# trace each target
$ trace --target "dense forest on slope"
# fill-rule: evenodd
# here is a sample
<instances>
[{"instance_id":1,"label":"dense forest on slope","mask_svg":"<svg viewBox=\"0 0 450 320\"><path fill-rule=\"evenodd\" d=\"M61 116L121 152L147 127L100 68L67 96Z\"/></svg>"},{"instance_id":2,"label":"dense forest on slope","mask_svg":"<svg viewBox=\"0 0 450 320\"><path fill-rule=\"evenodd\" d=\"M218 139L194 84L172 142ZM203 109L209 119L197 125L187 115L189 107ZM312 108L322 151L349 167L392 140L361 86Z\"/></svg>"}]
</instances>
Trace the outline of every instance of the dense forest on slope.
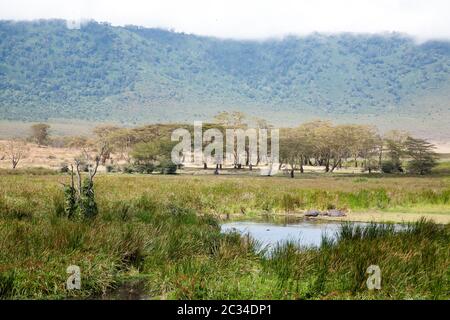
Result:
<instances>
[{"instance_id":1,"label":"dense forest on slope","mask_svg":"<svg viewBox=\"0 0 450 320\"><path fill-rule=\"evenodd\" d=\"M434 41L418 44L411 39L398 34L378 35L354 35L350 34L328 35L313 34L309 36L257 41L224 40L132 26L116 27L104 23L90 22L82 25L81 29L69 29L63 20L45 20L32 22L0 21L0 119L42 121L51 118L79 119L101 121L118 121L131 124L144 122L189 120L200 117L210 117L219 110L226 109L254 112L291 114L295 118L302 114L325 116L365 115L370 114L381 116L404 113L418 118L441 119L449 116L450 93L450 42Z\"/></svg>"}]
</instances>

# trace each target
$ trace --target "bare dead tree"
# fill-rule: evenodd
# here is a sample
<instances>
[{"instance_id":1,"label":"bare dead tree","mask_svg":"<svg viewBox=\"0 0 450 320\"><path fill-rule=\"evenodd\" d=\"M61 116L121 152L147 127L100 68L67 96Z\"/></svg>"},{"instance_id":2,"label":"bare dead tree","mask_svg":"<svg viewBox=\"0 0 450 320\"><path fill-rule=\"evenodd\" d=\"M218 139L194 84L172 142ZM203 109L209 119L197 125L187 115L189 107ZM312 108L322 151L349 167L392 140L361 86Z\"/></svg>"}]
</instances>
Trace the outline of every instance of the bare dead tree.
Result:
<instances>
[{"instance_id":1,"label":"bare dead tree","mask_svg":"<svg viewBox=\"0 0 450 320\"><path fill-rule=\"evenodd\" d=\"M28 150L29 150L25 142L21 140L18 139L8 140L4 148L6 159L10 160L12 165L12 169L15 169L20 161L28 155Z\"/></svg>"},{"instance_id":2,"label":"bare dead tree","mask_svg":"<svg viewBox=\"0 0 450 320\"><path fill-rule=\"evenodd\" d=\"M86 164L88 169L88 177L91 182L93 182L93 180L98 171L98 168L102 159L109 151L109 145L105 142L101 142L97 150L93 152L86 148L82 148L82 153L80 157L76 158L74 162L75 162L76 170L78 178L78 185L81 186L81 175L80 168L82 164Z\"/></svg>"},{"instance_id":3,"label":"bare dead tree","mask_svg":"<svg viewBox=\"0 0 450 320\"><path fill-rule=\"evenodd\" d=\"M102 158L109 150L108 144L103 142L96 151L91 151L86 148L83 148L82 154L78 157L74 159L74 164L71 165L71 175L70 186L64 184L66 199L66 206L65 210L68 217L74 216L76 212L81 212L80 216L91 217L95 216L97 209L94 199L93 181L98 171L98 168ZM81 165L87 165L88 173L83 185L82 180ZM75 174L77 178L77 182L75 186Z\"/></svg>"}]
</instances>

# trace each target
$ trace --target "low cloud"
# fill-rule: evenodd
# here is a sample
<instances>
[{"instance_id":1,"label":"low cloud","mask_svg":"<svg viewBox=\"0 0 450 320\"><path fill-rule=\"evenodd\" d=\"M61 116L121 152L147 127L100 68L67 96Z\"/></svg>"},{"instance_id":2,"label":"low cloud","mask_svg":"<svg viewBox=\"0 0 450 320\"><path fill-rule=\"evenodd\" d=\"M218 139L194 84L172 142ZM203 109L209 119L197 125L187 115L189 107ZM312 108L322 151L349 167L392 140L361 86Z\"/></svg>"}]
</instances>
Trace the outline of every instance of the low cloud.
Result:
<instances>
[{"instance_id":1,"label":"low cloud","mask_svg":"<svg viewBox=\"0 0 450 320\"><path fill-rule=\"evenodd\" d=\"M182 32L226 38L245 39L260 39L288 35L305 35L313 32L334 33L344 32L365 33L395 32L406 33L421 41L432 39L450 39L450 1L442 0L318 0L311 1L301 0L189 0L154 0L150 1L140 0L20 0L10 1L0 0L0 19L24 20L57 18L70 19L91 19L110 22L114 25L134 24L149 27L160 27Z\"/></svg>"}]
</instances>

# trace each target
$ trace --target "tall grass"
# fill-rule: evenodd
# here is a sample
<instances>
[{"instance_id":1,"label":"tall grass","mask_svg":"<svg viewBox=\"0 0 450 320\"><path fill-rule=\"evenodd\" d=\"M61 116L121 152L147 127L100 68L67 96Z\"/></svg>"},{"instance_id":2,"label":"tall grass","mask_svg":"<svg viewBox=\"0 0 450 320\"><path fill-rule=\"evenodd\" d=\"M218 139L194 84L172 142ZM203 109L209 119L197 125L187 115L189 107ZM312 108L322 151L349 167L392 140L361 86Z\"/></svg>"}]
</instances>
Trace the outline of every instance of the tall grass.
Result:
<instances>
[{"instance_id":1,"label":"tall grass","mask_svg":"<svg viewBox=\"0 0 450 320\"><path fill-rule=\"evenodd\" d=\"M126 209L113 206L122 202L131 202L144 195L156 205L166 205L170 203L191 209L201 213L214 214L239 214L246 215L256 213L293 213L309 209L320 209L324 210L332 208L360 211L370 210L385 211L450 213L450 181L444 177L424 178L367 178L363 181L355 183L354 178L328 177L313 179L295 179L247 177L243 178L229 177L189 177L177 176L173 177L147 176L99 176L96 185L98 208L106 214L111 211ZM54 198L63 196L59 182L67 182L69 177L62 175L42 176L16 175L18 176L0 175L0 205L13 216L23 214L12 210L24 211L24 215L45 215L53 209ZM128 215L125 210L122 215Z\"/></svg>"},{"instance_id":2,"label":"tall grass","mask_svg":"<svg viewBox=\"0 0 450 320\"><path fill-rule=\"evenodd\" d=\"M112 209L90 222L71 221L53 214L44 219L34 217L29 220L11 219L0 219L0 298L41 298L90 297L104 294L120 285L121 281L129 281L137 277L143 281L147 295L154 298L195 299L265 299L404 298L426 298L449 299L450 235L449 227L423 221L398 229L390 225L378 225L356 226L352 224L343 224L333 241L325 236L319 248L306 248L294 243L281 244L268 255L250 238L234 233L222 234L216 219L176 205L159 205L146 195L133 201L113 204ZM82 291L69 291L65 290L66 268L73 263L80 266L82 274ZM368 291L365 285L367 267L373 264L379 265L382 271L382 290L375 292Z\"/></svg>"},{"instance_id":3,"label":"tall grass","mask_svg":"<svg viewBox=\"0 0 450 320\"><path fill-rule=\"evenodd\" d=\"M259 299L408 298L449 298L450 243L449 228L422 221L399 231L388 225L370 225L363 228L344 224L335 240L324 239L320 248L303 248L294 243L279 246L271 255L265 255L252 239L235 234L222 234L216 217L217 213L294 211L305 208L363 208L372 207L389 209L398 204L413 206L437 204L447 209L449 198L448 184L445 179L399 181L400 186L377 179L355 183L353 179L295 180L291 185L288 179L229 178L209 179L190 177L133 177L99 176L96 186L99 213L93 221L72 221L64 217L62 189L58 182L66 182L67 176L2 175L0 179L0 298L84 298L102 295L120 286L122 282L138 278L144 285L147 295L153 298L220 299ZM378 264L382 271L382 291L369 292L365 286L366 270L370 264ZM81 267L82 290L66 291L67 267L74 264Z\"/></svg>"},{"instance_id":4,"label":"tall grass","mask_svg":"<svg viewBox=\"0 0 450 320\"><path fill-rule=\"evenodd\" d=\"M450 231L448 227L421 220L398 231L393 225L375 224L364 226L343 223L334 240L323 241L319 248L302 249L291 243L281 245L275 249L271 257L264 262L267 272L275 272L278 278L278 282L286 291L287 296L306 299L313 298L338 298L417 299L448 299L450 295ZM377 265L381 268L382 289L374 292L369 291L366 285L367 276L366 271L370 265Z\"/></svg>"},{"instance_id":5,"label":"tall grass","mask_svg":"<svg viewBox=\"0 0 450 320\"><path fill-rule=\"evenodd\" d=\"M169 293L174 297L198 297L199 291L190 292L179 280L186 273L194 272L192 268L201 268L202 276L214 277L220 268L225 268L232 261L256 258L251 241L244 241L236 234L222 235L217 220L207 215L200 215L191 209L180 207L174 204L163 205L155 202L148 196L143 196L133 201L112 203L109 209L105 208L93 222L72 221L58 215L56 211L45 217L39 216L24 220L16 217L0 218L0 298L62 298L70 296L85 297L102 295L118 286L122 279L127 279L138 273L148 279L150 293L157 297ZM82 291L69 291L65 290L66 268L73 263L81 268L82 280Z\"/></svg>"}]
</instances>

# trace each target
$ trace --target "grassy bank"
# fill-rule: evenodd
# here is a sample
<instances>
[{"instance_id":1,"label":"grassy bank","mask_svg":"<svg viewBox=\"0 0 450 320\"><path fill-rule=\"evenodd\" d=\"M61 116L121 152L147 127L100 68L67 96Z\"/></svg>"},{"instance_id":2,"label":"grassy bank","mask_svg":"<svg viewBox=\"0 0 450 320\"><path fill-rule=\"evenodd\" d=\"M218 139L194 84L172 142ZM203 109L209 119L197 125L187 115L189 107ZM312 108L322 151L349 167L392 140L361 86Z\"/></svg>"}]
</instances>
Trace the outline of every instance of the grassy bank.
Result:
<instances>
[{"instance_id":1,"label":"grassy bank","mask_svg":"<svg viewBox=\"0 0 450 320\"><path fill-rule=\"evenodd\" d=\"M397 298L420 298L449 299L450 231L448 227L421 221L409 226L406 231L396 234L390 225L370 226L362 229L349 225L343 225L336 242L326 241L320 248L306 249L291 243L278 247L271 256L264 253L253 240L234 234L221 234L216 219L176 206L161 206L145 196L107 213L90 222L75 222L58 216L58 212L49 212L48 217L16 218L1 218L0 223L0 297L10 299L33 298L81 298L98 297L120 286L122 282L138 281L143 284L143 291L147 297L163 299L323 299L354 298L358 299ZM373 264L379 265L382 271L382 290L375 292L366 289L366 268ZM81 268L82 290L65 291L66 267L74 264Z\"/></svg>"},{"instance_id":2,"label":"grassy bank","mask_svg":"<svg viewBox=\"0 0 450 320\"><path fill-rule=\"evenodd\" d=\"M126 201L132 201L143 195L162 205L173 204L195 210L200 213L216 215L237 214L250 217L262 214L297 213L307 209L324 209L336 208L356 213L373 211L390 213L394 212L450 215L450 179L446 177L369 177L306 175L296 179L281 177L190 176L128 175L100 175L96 181L97 198L100 210L107 214ZM60 182L68 183L68 176L64 175L0 175L0 207L7 208L8 215L17 210L26 215L46 215L54 209L54 202L61 199L63 194Z\"/></svg>"},{"instance_id":3,"label":"grassy bank","mask_svg":"<svg viewBox=\"0 0 450 320\"><path fill-rule=\"evenodd\" d=\"M222 299L263 298L283 299L388 298L449 298L450 242L449 225L437 225L424 221L413 224L403 233L395 233L389 225L370 226L363 230L347 226L343 227L336 242L327 242L319 248L308 249L289 244L279 247L271 257L259 252L257 243L236 234L221 234L217 218L218 214L237 213L243 216L264 212L293 212L307 208L378 209L387 213L399 206L413 210L432 208L444 215L449 212L449 179L444 177L362 178L332 176L322 177L310 176L293 180L284 178L100 175L96 181L96 194L100 214L92 221L72 221L63 216L64 202L60 182L67 182L68 177L63 175L0 175L0 298L37 298L98 297L118 287L124 282L137 281L142 284L145 295L152 298ZM382 291L372 292L365 287L367 266L378 264L382 271ZM66 269L70 264L81 267L82 291L65 291Z\"/></svg>"}]
</instances>

